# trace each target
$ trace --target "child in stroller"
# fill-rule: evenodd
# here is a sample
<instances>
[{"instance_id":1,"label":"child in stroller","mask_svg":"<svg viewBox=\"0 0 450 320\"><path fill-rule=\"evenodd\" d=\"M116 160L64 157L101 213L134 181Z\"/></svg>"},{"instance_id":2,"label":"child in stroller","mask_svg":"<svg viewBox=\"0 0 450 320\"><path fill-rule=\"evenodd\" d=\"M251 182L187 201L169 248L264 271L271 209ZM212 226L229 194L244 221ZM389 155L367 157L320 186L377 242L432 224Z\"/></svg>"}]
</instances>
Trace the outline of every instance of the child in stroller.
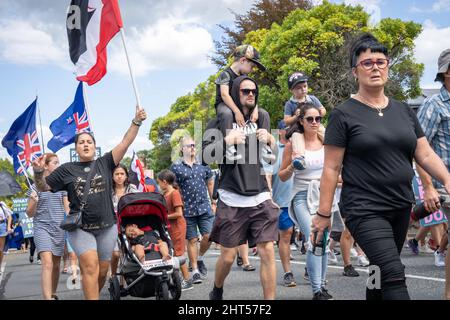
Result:
<instances>
[{"instance_id":1,"label":"child in stroller","mask_svg":"<svg viewBox=\"0 0 450 320\"><path fill-rule=\"evenodd\" d=\"M180 264L186 263L174 255L174 247L168 231L169 225L165 200L160 193L132 193L124 195L118 203L118 216L119 238L121 254L117 274L111 279L109 291L111 300L117 300L128 295L141 298L154 297L161 300L178 300L181 295L181 287ZM120 285L119 276L123 279L123 286Z\"/></svg>"},{"instance_id":2,"label":"child in stroller","mask_svg":"<svg viewBox=\"0 0 450 320\"><path fill-rule=\"evenodd\" d=\"M125 227L125 233L129 241L132 246L133 251L141 262L144 263L146 258L145 251L153 251L160 252L163 261L167 261L171 259L171 255L169 254L169 250L166 242L162 241L158 232L154 230L149 231L145 232L138 228L137 224L130 224Z\"/></svg>"}]
</instances>

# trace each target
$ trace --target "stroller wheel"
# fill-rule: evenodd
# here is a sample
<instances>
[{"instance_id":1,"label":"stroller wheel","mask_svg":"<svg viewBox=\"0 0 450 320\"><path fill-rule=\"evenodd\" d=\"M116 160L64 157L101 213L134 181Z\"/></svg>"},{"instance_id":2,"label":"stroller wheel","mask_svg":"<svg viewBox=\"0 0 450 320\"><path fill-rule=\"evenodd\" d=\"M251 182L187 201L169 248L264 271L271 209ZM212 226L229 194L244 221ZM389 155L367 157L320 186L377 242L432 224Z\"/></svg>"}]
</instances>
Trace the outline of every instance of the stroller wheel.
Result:
<instances>
[{"instance_id":1,"label":"stroller wheel","mask_svg":"<svg viewBox=\"0 0 450 320\"><path fill-rule=\"evenodd\" d=\"M156 300L169 300L169 292L168 283L164 281L160 283L156 297Z\"/></svg>"},{"instance_id":2,"label":"stroller wheel","mask_svg":"<svg viewBox=\"0 0 450 320\"><path fill-rule=\"evenodd\" d=\"M115 276L110 279L109 291L110 295L110 300L120 300L121 296L120 287L119 281L117 276Z\"/></svg>"},{"instance_id":3,"label":"stroller wheel","mask_svg":"<svg viewBox=\"0 0 450 320\"><path fill-rule=\"evenodd\" d=\"M181 296L182 289L181 284L181 278L180 274L178 270L174 270L174 272L172 274L169 285L169 289L171 297L171 300L179 300L179 299Z\"/></svg>"}]
</instances>

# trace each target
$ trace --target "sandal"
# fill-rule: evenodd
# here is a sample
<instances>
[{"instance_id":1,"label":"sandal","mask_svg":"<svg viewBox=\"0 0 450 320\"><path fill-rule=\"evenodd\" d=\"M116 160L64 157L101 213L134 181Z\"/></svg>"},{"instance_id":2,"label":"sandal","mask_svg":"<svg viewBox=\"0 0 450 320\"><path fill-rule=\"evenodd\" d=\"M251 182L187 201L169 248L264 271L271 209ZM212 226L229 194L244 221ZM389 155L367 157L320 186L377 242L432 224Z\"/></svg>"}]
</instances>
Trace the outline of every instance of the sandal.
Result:
<instances>
[{"instance_id":1,"label":"sandal","mask_svg":"<svg viewBox=\"0 0 450 320\"><path fill-rule=\"evenodd\" d=\"M237 266L242 266L243 264L243 260L242 258L238 253L237 256L236 260Z\"/></svg>"},{"instance_id":2,"label":"sandal","mask_svg":"<svg viewBox=\"0 0 450 320\"><path fill-rule=\"evenodd\" d=\"M243 266L243 271L255 271L256 268L252 265L250 264Z\"/></svg>"}]
</instances>

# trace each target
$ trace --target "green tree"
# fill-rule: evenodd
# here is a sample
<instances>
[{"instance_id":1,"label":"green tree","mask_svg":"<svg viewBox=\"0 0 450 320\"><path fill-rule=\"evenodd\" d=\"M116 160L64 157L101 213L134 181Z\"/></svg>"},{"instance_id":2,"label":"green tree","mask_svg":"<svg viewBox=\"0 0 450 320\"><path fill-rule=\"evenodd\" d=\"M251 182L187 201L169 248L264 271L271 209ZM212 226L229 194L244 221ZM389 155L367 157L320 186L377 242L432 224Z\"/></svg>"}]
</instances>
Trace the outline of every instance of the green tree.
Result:
<instances>
[{"instance_id":1,"label":"green tree","mask_svg":"<svg viewBox=\"0 0 450 320\"><path fill-rule=\"evenodd\" d=\"M371 32L390 50L391 65L390 80L387 87L387 94L403 101L416 96L420 93L419 81L423 71L423 65L416 63L413 55L414 45L414 40L420 33L422 29L420 25L413 22L405 22L399 19L384 19L376 26L372 27L368 25L369 15L359 6L337 5L324 1L324 3L309 10L295 10L288 15L281 25L274 23L270 29L262 29L248 33L245 42L251 44L260 49L262 61L267 67L268 71L255 75L260 86L260 104L270 112L273 126L283 115L283 109L284 103L291 95L287 87L287 78L293 71L303 71L310 75L310 85L312 93L319 97L325 107L329 109L349 98L350 94L356 92L356 83L352 76L349 59L349 49L355 38L362 32Z\"/></svg>"},{"instance_id":2,"label":"green tree","mask_svg":"<svg viewBox=\"0 0 450 320\"><path fill-rule=\"evenodd\" d=\"M273 23L281 24L286 16L295 9L310 9L312 6L311 1L307 0L260 0L253 4L249 11L244 14L234 14L235 19L234 24L234 28L226 26L219 25L225 34L220 41L215 41L215 45L216 49L215 56L211 58L212 62L220 68L224 67L228 62L228 58L236 47L243 43L246 37L249 32L261 29L269 29Z\"/></svg>"}]
</instances>

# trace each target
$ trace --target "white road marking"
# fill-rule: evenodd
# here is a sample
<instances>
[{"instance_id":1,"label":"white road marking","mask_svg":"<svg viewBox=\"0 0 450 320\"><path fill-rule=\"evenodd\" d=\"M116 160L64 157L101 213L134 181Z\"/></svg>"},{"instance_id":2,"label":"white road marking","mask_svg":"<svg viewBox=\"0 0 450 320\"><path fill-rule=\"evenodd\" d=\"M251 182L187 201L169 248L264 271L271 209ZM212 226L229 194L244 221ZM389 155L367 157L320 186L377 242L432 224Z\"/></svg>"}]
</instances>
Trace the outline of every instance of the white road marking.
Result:
<instances>
[{"instance_id":1,"label":"white road marking","mask_svg":"<svg viewBox=\"0 0 450 320\"><path fill-rule=\"evenodd\" d=\"M445 279L439 278L428 277L417 275L410 274L406 274L406 278L407 278L430 281L440 282L444 282L445 284ZM340 266L328 265L328 268L333 269L337 269L342 270L345 268ZM356 271L367 273L368 275L368 269L366 268L355 268ZM290 261L292 265L293 264L302 265L306 265L306 262L296 261ZM253 256L249 256L249 259L258 260L261 258ZM210 252L210 254L219 255L220 255L220 252ZM276 258L276 262L280 262L281 264L281 260L277 259Z\"/></svg>"}]
</instances>

